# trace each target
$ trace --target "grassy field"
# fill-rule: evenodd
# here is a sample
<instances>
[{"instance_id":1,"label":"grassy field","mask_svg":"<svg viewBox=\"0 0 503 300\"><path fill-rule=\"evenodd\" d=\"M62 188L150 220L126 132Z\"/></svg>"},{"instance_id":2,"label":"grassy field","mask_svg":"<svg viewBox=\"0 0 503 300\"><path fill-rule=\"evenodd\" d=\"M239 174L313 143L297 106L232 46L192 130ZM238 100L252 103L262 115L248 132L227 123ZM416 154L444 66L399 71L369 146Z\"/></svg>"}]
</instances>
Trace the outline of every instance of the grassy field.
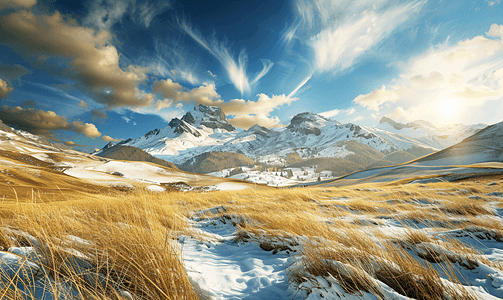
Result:
<instances>
[{"instance_id":1,"label":"grassy field","mask_svg":"<svg viewBox=\"0 0 503 300\"><path fill-rule=\"evenodd\" d=\"M480 241L503 242L503 228L499 212L503 207L503 198L498 194L503 184L501 175L450 183L440 183L400 185L365 185L342 188L252 189L236 191L155 193L143 190L128 192L108 189L90 192L86 188L67 194L64 188L59 191L39 189L29 194L24 187L18 193L14 185L7 191L11 196L0 204L0 246L13 252L17 248L34 247L36 255L29 258L13 275L3 270L0 299L29 299L40 293L39 282L45 282L44 288L56 296L70 290L85 299L193 299L204 298L188 279L178 240L180 236L189 236L203 241L211 239L190 225L194 217L232 224L237 232L236 240L242 243L258 242L264 251L287 252L298 259L288 268L288 280L293 287L310 286L313 294L317 282L324 278L348 294L373 295L378 299L387 299L385 285L398 294L414 299L478 299L467 283L466 272L482 266L503 272L503 264L484 255L475 245L466 242L462 233L477 236ZM32 276L33 268L30 262L40 266Z\"/></svg>"}]
</instances>

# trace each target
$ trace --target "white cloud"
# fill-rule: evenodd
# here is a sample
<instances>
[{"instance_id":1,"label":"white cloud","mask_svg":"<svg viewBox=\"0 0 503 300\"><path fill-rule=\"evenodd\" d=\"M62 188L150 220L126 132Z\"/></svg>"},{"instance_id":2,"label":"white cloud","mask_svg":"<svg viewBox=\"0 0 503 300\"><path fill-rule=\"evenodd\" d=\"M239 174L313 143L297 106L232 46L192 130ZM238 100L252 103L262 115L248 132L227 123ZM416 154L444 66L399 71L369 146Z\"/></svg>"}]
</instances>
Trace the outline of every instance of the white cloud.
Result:
<instances>
[{"instance_id":1,"label":"white cloud","mask_svg":"<svg viewBox=\"0 0 503 300\"><path fill-rule=\"evenodd\" d=\"M256 124L258 124L264 127L271 128L284 127L284 125L279 124L280 120L277 116L271 117L265 114L252 115L246 114L237 115L231 119L227 119L229 123L238 128L248 129L250 127Z\"/></svg>"},{"instance_id":2,"label":"white cloud","mask_svg":"<svg viewBox=\"0 0 503 300\"><path fill-rule=\"evenodd\" d=\"M490 1L492 0L486 0L486 1L488 4L488 6L493 6L499 4L500 4L501 1L499 0Z\"/></svg>"},{"instance_id":3,"label":"white cloud","mask_svg":"<svg viewBox=\"0 0 503 300\"><path fill-rule=\"evenodd\" d=\"M84 21L85 24L92 25L98 28L108 30L115 24L120 21L127 13L135 23L139 23L148 28L153 19L158 15L170 7L170 1L153 1L150 3L147 1L141 3L134 0L96 0L92 2L90 11Z\"/></svg>"},{"instance_id":4,"label":"white cloud","mask_svg":"<svg viewBox=\"0 0 503 300\"><path fill-rule=\"evenodd\" d=\"M354 102L370 110L384 114L390 114L397 119L405 121L412 121L418 119L426 119L433 122L447 124L454 122L498 122L500 117L491 110L481 110L487 106L499 106L503 99L503 62L500 58L503 54L502 26L493 24L487 33L491 38L476 36L471 39L462 40L452 45L444 44L433 47L421 55L410 59L399 78L395 80L393 84L376 89L367 94L361 95L355 98Z\"/></svg>"},{"instance_id":5,"label":"white cloud","mask_svg":"<svg viewBox=\"0 0 503 300\"><path fill-rule=\"evenodd\" d=\"M312 77L312 74L310 74L288 95L288 97L292 97L296 94L298 90L304 86Z\"/></svg>"},{"instance_id":6,"label":"white cloud","mask_svg":"<svg viewBox=\"0 0 503 300\"><path fill-rule=\"evenodd\" d=\"M319 72L330 71L338 72L353 66L358 59L386 38L394 31L402 25L414 20L426 2L425 0L411 2L403 4L396 0L356 1L343 1L319 0L315 1L297 0L295 4L297 16L301 25L293 25L283 34L283 40L290 41L295 33L304 37L304 41L310 45L314 53L313 67Z\"/></svg>"},{"instance_id":7,"label":"white cloud","mask_svg":"<svg viewBox=\"0 0 503 300\"><path fill-rule=\"evenodd\" d=\"M165 0L161 1L157 1L153 0L151 4L147 1L138 5L137 7L133 7L133 19L143 24L147 28L148 28L153 19L158 15L167 9L171 7L171 3Z\"/></svg>"},{"instance_id":8,"label":"white cloud","mask_svg":"<svg viewBox=\"0 0 503 300\"><path fill-rule=\"evenodd\" d=\"M279 119L270 116L270 113L279 107L297 100L299 99L283 95L274 95L271 97L262 93L257 95L259 100L255 101L240 99L233 99L227 102L221 99L221 97L216 91L214 85L201 86L196 88L188 89L170 79L153 82L153 93L160 93L164 99L157 101L156 106L158 112L164 108L171 107L181 102L188 104L192 103L196 106L200 104L219 107L223 110L225 114L233 116L235 126L242 128L248 128L250 123L254 120L260 122L259 125L270 127L274 127L279 126Z\"/></svg>"},{"instance_id":9,"label":"white cloud","mask_svg":"<svg viewBox=\"0 0 503 300\"><path fill-rule=\"evenodd\" d=\"M348 115L350 115L355 114L353 113L357 110L353 107L349 109L346 111L347 116Z\"/></svg>"},{"instance_id":10,"label":"white cloud","mask_svg":"<svg viewBox=\"0 0 503 300\"><path fill-rule=\"evenodd\" d=\"M206 39L200 32L192 27L186 20L179 21L179 26L198 43L219 61L226 71L229 79L233 84L241 93L249 93L251 90L251 86L257 83L262 77L266 75L271 68L273 64L270 60L262 60L263 68L261 72L259 72L251 82L246 72L247 69L248 57L244 49L241 50L236 60L226 41L222 42L218 41L215 36L211 37L210 39Z\"/></svg>"},{"instance_id":11,"label":"white cloud","mask_svg":"<svg viewBox=\"0 0 503 300\"><path fill-rule=\"evenodd\" d=\"M103 135L102 138L103 141L108 142L119 142L120 140L121 139L116 139L106 135Z\"/></svg>"},{"instance_id":12,"label":"white cloud","mask_svg":"<svg viewBox=\"0 0 503 300\"><path fill-rule=\"evenodd\" d=\"M258 82L261 78L267 74L273 65L273 64L270 60L266 59L262 59L263 67L263 69L256 75L255 79L252 80L251 85L252 85Z\"/></svg>"},{"instance_id":13,"label":"white cloud","mask_svg":"<svg viewBox=\"0 0 503 300\"><path fill-rule=\"evenodd\" d=\"M487 36L503 38L503 25L492 24L489 30L486 34Z\"/></svg>"},{"instance_id":14,"label":"white cloud","mask_svg":"<svg viewBox=\"0 0 503 300\"><path fill-rule=\"evenodd\" d=\"M337 116L342 111L338 109L333 109L335 110L326 111L318 114L326 118L329 118Z\"/></svg>"},{"instance_id":15,"label":"white cloud","mask_svg":"<svg viewBox=\"0 0 503 300\"><path fill-rule=\"evenodd\" d=\"M392 6L382 11L364 11L357 14L355 18L351 18L341 24L328 26L319 32L310 43L315 53L315 66L319 71L342 70L349 68L354 64L355 60L389 35L395 29L401 24L406 22L413 13L417 12L424 2L415 2L404 5L400 5Z\"/></svg>"}]
</instances>

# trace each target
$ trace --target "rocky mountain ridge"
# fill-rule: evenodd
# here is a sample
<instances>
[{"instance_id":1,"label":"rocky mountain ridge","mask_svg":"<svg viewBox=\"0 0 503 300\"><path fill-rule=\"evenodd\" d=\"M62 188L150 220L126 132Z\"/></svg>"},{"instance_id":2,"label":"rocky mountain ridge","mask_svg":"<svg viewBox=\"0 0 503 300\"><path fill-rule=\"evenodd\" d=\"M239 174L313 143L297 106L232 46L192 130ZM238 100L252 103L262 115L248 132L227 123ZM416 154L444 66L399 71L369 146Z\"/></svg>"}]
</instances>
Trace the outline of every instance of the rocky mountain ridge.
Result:
<instances>
[{"instance_id":1,"label":"rocky mountain ridge","mask_svg":"<svg viewBox=\"0 0 503 300\"><path fill-rule=\"evenodd\" d=\"M396 151L420 148L419 153L429 153L443 149L471 135L486 126L479 124L469 126L457 124L447 128L437 128L424 120L403 124L394 121L388 118L381 119L381 123L376 127L355 125L351 123L344 124L311 112L300 113L294 116L287 127L279 129L270 129L255 125L244 131L236 131L220 108L200 105L192 111L186 113L181 119L175 118L164 128L153 130L143 136L125 143L142 149L155 156L180 165L189 159L206 152L231 152L244 154L258 162L275 165L285 165L285 158L294 152L304 159L322 157L333 157L342 158L355 153L346 147L350 140L370 147L386 155Z\"/></svg>"}]
</instances>

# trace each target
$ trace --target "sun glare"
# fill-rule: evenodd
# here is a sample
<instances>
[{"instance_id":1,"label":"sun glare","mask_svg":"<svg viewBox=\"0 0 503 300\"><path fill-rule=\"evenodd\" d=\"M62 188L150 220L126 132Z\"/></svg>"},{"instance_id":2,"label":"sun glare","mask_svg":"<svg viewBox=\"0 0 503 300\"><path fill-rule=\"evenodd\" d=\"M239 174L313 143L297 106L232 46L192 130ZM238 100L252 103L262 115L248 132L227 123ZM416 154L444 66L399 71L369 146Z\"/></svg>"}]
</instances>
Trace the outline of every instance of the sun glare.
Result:
<instances>
[{"instance_id":1,"label":"sun glare","mask_svg":"<svg viewBox=\"0 0 503 300\"><path fill-rule=\"evenodd\" d=\"M447 121L451 121L456 118L456 117L459 113L461 109L461 105L460 101L454 98L445 98L443 99L438 101L437 104L437 113L443 120Z\"/></svg>"}]
</instances>

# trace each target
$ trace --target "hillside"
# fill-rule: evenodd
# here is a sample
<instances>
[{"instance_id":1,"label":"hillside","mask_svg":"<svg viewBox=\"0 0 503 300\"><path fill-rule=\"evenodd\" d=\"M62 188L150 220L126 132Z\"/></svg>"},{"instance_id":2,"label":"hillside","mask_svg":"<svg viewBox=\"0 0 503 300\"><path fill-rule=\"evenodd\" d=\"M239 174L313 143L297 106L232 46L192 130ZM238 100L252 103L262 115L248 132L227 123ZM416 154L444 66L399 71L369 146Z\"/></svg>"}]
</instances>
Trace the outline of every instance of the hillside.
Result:
<instances>
[{"instance_id":1,"label":"hillside","mask_svg":"<svg viewBox=\"0 0 503 300\"><path fill-rule=\"evenodd\" d=\"M289 165L288 168L299 168L317 166L316 172L327 171L331 171L333 176L340 176L359 170L364 169L364 166L351 161L346 159L338 158L312 158L297 162Z\"/></svg>"},{"instance_id":2,"label":"hillside","mask_svg":"<svg viewBox=\"0 0 503 300\"><path fill-rule=\"evenodd\" d=\"M255 163L252 159L244 155L239 153L223 152L208 152L199 155L187 161L179 166L181 170L188 171L201 174L205 174L225 169L233 168L252 165Z\"/></svg>"},{"instance_id":3,"label":"hillside","mask_svg":"<svg viewBox=\"0 0 503 300\"><path fill-rule=\"evenodd\" d=\"M196 156L208 152L230 152L241 153L262 164L280 166L285 166L291 163L291 154L296 153L304 159L323 157L345 158L350 155L361 155L350 159L356 163L366 165L381 159L385 155L399 150L422 149L421 152L430 153L444 148L443 144L426 141L397 132L390 132L376 127L362 126L350 123L344 124L311 112L299 113L292 118L288 126L280 129L269 129L255 125L244 131L238 131L228 123L226 116L220 108L202 105L198 105L193 111L188 112L181 118L173 118L166 127L153 129L141 137L125 142L126 145L138 147L159 158L165 159L179 165ZM467 134L463 129L471 130L471 127L457 127L459 132L455 136ZM398 131L394 128L389 126L391 131Z\"/></svg>"},{"instance_id":4,"label":"hillside","mask_svg":"<svg viewBox=\"0 0 503 300\"><path fill-rule=\"evenodd\" d=\"M503 162L503 121L496 124L488 126L475 134L465 139L461 142L457 144L427 156L420 159L417 162L422 164L433 165L443 164L447 165L458 164L471 164L489 162Z\"/></svg>"},{"instance_id":5,"label":"hillside","mask_svg":"<svg viewBox=\"0 0 503 300\"><path fill-rule=\"evenodd\" d=\"M108 148L96 155L97 156L118 160L139 161L151 162L159 165L175 169L178 169L178 167L172 163L166 161L155 157L149 154L143 150L139 148L125 145L116 145Z\"/></svg>"}]
</instances>

